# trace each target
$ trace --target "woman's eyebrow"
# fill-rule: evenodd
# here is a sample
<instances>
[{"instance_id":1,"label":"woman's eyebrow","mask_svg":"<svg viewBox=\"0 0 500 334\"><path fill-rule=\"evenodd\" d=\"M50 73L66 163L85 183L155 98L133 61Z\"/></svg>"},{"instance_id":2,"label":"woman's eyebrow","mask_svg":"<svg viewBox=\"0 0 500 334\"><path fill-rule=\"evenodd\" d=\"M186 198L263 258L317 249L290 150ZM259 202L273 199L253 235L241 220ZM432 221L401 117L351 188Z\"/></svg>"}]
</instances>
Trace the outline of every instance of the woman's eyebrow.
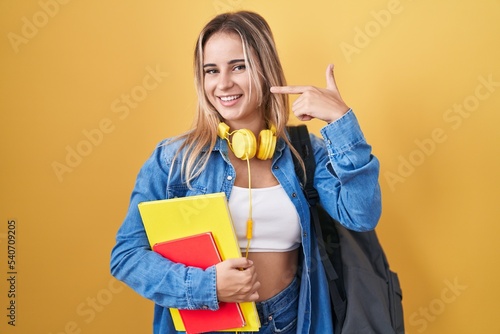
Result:
<instances>
[{"instance_id":1,"label":"woman's eyebrow","mask_svg":"<svg viewBox=\"0 0 500 334\"><path fill-rule=\"evenodd\" d=\"M228 64L232 64L236 63L245 62L245 59L235 59L230 61L229 60Z\"/></svg>"},{"instance_id":2,"label":"woman's eyebrow","mask_svg":"<svg viewBox=\"0 0 500 334\"><path fill-rule=\"evenodd\" d=\"M233 59L228 62L229 65L242 62L245 62L245 59ZM203 65L203 68L208 67L216 67L217 65L213 63L208 63Z\"/></svg>"}]
</instances>

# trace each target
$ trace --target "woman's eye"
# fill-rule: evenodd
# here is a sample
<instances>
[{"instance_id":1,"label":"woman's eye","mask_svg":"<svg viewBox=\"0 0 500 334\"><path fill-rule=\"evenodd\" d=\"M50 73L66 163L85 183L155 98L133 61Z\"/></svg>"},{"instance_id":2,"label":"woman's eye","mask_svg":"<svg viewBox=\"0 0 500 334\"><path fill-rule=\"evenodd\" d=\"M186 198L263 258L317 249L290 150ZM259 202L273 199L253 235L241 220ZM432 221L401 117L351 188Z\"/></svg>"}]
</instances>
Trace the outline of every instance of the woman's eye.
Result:
<instances>
[{"instance_id":1,"label":"woman's eye","mask_svg":"<svg viewBox=\"0 0 500 334\"><path fill-rule=\"evenodd\" d=\"M216 69L206 69L205 72L205 74L213 74L217 73Z\"/></svg>"},{"instance_id":2,"label":"woman's eye","mask_svg":"<svg viewBox=\"0 0 500 334\"><path fill-rule=\"evenodd\" d=\"M242 64L240 65L236 65L234 68L235 71L244 71L246 69L246 65Z\"/></svg>"}]
</instances>

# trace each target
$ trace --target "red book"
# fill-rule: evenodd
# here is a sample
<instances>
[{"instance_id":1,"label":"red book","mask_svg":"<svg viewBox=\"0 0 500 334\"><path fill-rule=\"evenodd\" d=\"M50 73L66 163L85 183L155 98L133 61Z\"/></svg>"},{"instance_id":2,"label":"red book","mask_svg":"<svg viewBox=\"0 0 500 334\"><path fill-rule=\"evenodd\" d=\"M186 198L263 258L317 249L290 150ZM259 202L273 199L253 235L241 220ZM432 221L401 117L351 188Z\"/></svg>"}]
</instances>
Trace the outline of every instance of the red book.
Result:
<instances>
[{"instance_id":1,"label":"red book","mask_svg":"<svg viewBox=\"0 0 500 334\"><path fill-rule=\"evenodd\" d=\"M207 232L156 244L152 247L154 251L174 262L205 269L222 261L215 241L211 232ZM239 304L235 303L229 303L219 302L219 309L215 311L209 310L191 310L179 309L179 313L182 319L187 333L199 333L244 327L245 323Z\"/></svg>"}]
</instances>

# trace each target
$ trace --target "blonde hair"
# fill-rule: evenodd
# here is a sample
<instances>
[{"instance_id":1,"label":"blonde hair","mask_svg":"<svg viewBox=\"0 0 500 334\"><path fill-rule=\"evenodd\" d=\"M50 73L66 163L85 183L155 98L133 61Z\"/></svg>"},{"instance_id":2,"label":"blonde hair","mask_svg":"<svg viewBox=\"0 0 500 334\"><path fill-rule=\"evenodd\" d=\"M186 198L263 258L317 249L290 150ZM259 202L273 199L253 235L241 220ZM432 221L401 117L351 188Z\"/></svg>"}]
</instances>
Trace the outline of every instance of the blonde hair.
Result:
<instances>
[{"instance_id":1,"label":"blonde hair","mask_svg":"<svg viewBox=\"0 0 500 334\"><path fill-rule=\"evenodd\" d=\"M184 140L175 157L175 159L184 148L186 153L182 155L181 164L183 178L188 184L204 170L217 140L217 128L222 119L219 113L209 101L204 91L204 73L203 64L205 43L216 33L236 34L241 37L245 59L248 65L250 79L256 89L257 99L262 109L264 120L268 126L273 125L277 128L276 134L278 138L282 138L289 144L285 131L289 116L289 106L287 94L270 94L270 86L285 86L286 82L271 30L264 18L257 13L246 11L237 12L220 14L207 23L200 33L196 44L194 56L194 64L195 84L198 96L197 112L195 116L191 130L179 136L175 140Z\"/></svg>"}]
</instances>

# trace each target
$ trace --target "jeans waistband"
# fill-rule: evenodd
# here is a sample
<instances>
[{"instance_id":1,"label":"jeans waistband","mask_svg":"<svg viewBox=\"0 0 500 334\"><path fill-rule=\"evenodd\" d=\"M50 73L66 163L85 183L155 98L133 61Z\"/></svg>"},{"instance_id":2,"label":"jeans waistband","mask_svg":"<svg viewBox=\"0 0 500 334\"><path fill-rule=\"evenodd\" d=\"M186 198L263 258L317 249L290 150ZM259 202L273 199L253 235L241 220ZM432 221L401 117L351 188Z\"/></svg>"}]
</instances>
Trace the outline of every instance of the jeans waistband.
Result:
<instances>
[{"instance_id":1,"label":"jeans waistband","mask_svg":"<svg viewBox=\"0 0 500 334\"><path fill-rule=\"evenodd\" d=\"M298 277L295 277L291 283L287 287L281 291L276 295L266 300L256 303L256 307L258 312L261 323L265 324L272 319L273 314L284 307L290 304L297 298L299 293L300 281Z\"/></svg>"}]
</instances>

